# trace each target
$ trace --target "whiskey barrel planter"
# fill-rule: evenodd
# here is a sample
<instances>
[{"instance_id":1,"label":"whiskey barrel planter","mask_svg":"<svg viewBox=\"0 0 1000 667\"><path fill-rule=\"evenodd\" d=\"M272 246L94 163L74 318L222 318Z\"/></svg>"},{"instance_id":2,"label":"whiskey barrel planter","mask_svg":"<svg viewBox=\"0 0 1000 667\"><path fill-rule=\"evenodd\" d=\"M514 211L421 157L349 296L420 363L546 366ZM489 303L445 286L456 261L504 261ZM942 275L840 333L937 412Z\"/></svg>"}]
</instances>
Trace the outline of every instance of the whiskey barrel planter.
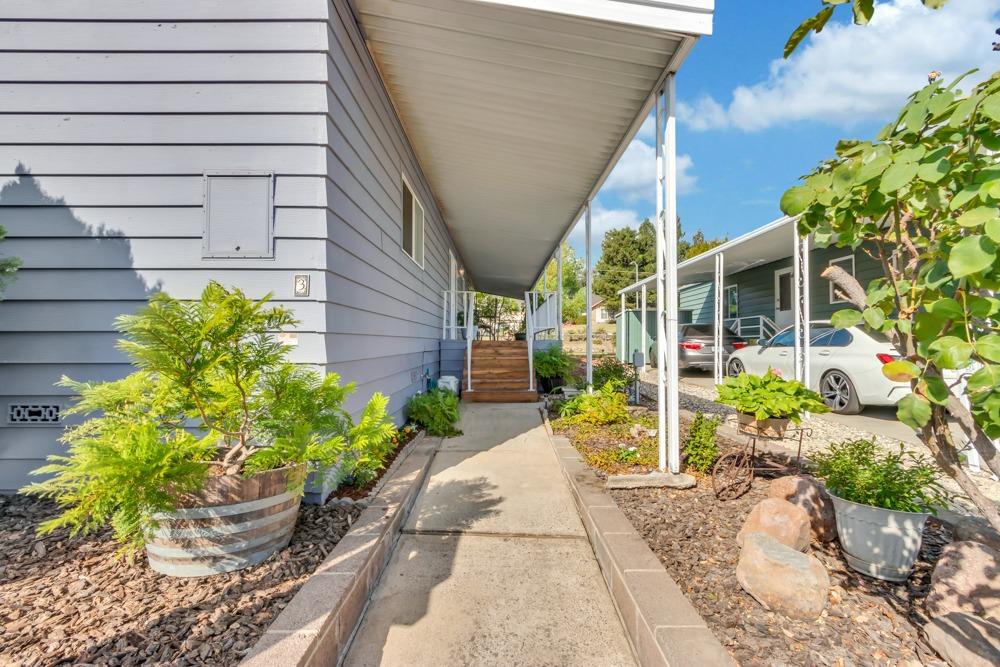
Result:
<instances>
[{"instance_id":1,"label":"whiskey barrel planter","mask_svg":"<svg viewBox=\"0 0 1000 667\"><path fill-rule=\"evenodd\" d=\"M289 543L297 519L306 469L303 464L263 472L248 478L237 475L209 477L201 492L183 499L176 511L156 516L159 526L145 546L150 566L156 572L179 577L199 577L237 570L259 563Z\"/></svg>"},{"instance_id":2,"label":"whiskey barrel planter","mask_svg":"<svg viewBox=\"0 0 1000 667\"><path fill-rule=\"evenodd\" d=\"M779 439L783 438L789 426L790 419L786 418L770 418L762 420L756 419L755 415L747 413L739 413L738 417L739 421L739 431L748 435L775 439Z\"/></svg>"}]
</instances>

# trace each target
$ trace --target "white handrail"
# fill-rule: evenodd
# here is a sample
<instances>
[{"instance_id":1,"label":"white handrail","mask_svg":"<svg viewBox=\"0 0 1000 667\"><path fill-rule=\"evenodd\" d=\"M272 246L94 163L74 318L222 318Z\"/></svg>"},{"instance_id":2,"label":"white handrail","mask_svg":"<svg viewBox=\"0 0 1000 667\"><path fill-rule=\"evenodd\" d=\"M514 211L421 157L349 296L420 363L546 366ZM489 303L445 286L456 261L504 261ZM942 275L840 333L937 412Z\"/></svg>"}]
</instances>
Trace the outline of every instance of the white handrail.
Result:
<instances>
[{"instance_id":1,"label":"white handrail","mask_svg":"<svg viewBox=\"0 0 1000 667\"><path fill-rule=\"evenodd\" d=\"M534 334L534 298L535 294L531 292L525 292L525 322L527 349L529 368L529 390L534 390L533 350Z\"/></svg>"},{"instance_id":2,"label":"white handrail","mask_svg":"<svg viewBox=\"0 0 1000 667\"><path fill-rule=\"evenodd\" d=\"M467 391L473 391L472 382L472 351L474 335L474 320L475 300L474 293L468 292L464 292L464 302L466 333L466 354L467 376Z\"/></svg>"}]
</instances>

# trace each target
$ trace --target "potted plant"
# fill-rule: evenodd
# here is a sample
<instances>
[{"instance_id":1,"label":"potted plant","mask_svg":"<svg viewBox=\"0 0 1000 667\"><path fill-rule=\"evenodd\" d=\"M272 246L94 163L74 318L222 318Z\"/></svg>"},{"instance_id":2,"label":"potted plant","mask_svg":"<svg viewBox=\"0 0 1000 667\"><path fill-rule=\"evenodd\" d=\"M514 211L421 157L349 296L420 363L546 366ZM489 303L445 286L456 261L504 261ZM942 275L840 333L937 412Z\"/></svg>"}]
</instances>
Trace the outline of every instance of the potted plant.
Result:
<instances>
[{"instance_id":1,"label":"potted plant","mask_svg":"<svg viewBox=\"0 0 1000 667\"><path fill-rule=\"evenodd\" d=\"M929 515L948 504L950 496L938 482L938 469L929 459L904 450L901 444L898 451L881 452L873 440L862 439L829 445L828 449L813 456L816 476L825 481L834 505L839 539L849 565L857 571L878 578L893 581L903 581L909 576L921 545L923 527Z\"/></svg>"},{"instance_id":2,"label":"potted plant","mask_svg":"<svg viewBox=\"0 0 1000 667\"><path fill-rule=\"evenodd\" d=\"M799 423L805 412L824 413L830 411L819 394L807 388L798 381L785 379L769 368L763 376L744 373L726 378L717 388L719 402L736 408L739 414L739 429L746 433L771 438L782 438L790 422Z\"/></svg>"},{"instance_id":3,"label":"potted plant","mask_svg":"<svg viewBox=\"0 0 1000 667\"><path fill-rule=\"evenodd\" d=\"M535 350L533 354L533 364L535 373L538 379L539 388L544 394L552 393L555 389L566 382L576 364L575 359L566 352L558 344L549 347Z\"/></svg>"},{"instance_id":4,"label":"potted plant","mask_svg":"<svg viewBox=\"0 0 1000 667\"><path fill-rule=\"evenodd\" d=\"M49 464L34 472L50 478L22 490L56 501L64 513L40 526L41 534L66 526L75 534L110 525L124 552L133 554L145 547L152 569L177 576L199 576L234 570L260 562L290 542L307 471L332 466L372 466L371 456L383 454L395 431L385 412L387 398L375 393L356 424L342 406L354 385L341 386L337 374L322 375L287 361L287 347L273 333L296 323L289 310L249 299L241 292L210 282L198 301L182 302L160 292L137 314L119 317L115 325L125 335L118 347L132 359L137 371L120 380L97 383L77 382L64 377L60 383L80 396L68 414L90 415L89 419L66 430L62 438L69 448L67 456L49 456Z\"/></svg>"}]
</instances>

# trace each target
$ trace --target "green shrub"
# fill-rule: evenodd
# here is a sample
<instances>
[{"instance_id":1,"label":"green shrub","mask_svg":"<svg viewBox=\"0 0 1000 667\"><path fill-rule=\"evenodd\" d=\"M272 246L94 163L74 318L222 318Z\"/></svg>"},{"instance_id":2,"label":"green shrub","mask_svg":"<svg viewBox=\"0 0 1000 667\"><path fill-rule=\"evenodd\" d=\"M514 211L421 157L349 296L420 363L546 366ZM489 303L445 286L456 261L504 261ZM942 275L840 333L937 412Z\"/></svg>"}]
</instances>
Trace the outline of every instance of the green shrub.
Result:
<instances>
[{"instance_id":1,"label":"green shrub","mask_svg":"<svg viewBox=\"0 0 1000 667\"><path fill-rule=\"evenodd\" d=\"M719 450L716 440L716 431L722 419L715 417L707 417L700 411L696 413L684 445L684 451L686 455L686 462L688 466L702 473L707 473L712 467L719 456Z\"/></svg>"},{"instance_id":2,"label":"green shrub","mask_svg":"<svg viewBox=\"0 0 1000 667\"><path fill-rule=\"evenodd\" d=\"M635 370L633 366L620 361L615 356L608 356L599 360L594 364L593 375L593 387L603 387L610 382L616 382L620 390L633 385L636 379Z\"/></svg>"},{"instance_id":3,"label":"green shrub","mask_svg":"<svg viewBox=\"0 0 1000 667\"><path fill-rule=\"evenodd\" d=\"M536 350L533 354L533 364L536 375L542 378L552 378L563 381L570 377L573 369L576 365L576 360L559 346L555 345L544 349Z\"/></svg>"},{"instance_id":4,"label":"green shrub","mask_svg":"<svg viewBox=\"0 0 1000 667\"><path fill-rule=\"evenodd\" d=\"M901 444L897 452L881 452L873 440L860 439L830 445L827 450L812 456L816 476L824 480L831 492L845 500L890 510L910 512L933 512L949 504L951 497L938 481L939 470L929 458L906 451Z\"/></svg>"},{"instance_id":5,"label":"green shrub","mask_svg":"<svg viewBox=\"0 0 1000 667\"><path fill-rule=\"evenodd\" d=\"M729 377L717 387L719 402L734 407L741 413L752 414L759 420L771 418L787 418L796 423L800 423L804 412L819 413L830 412L819 394L807 388L798 381L784 379L770 368L765 375L761 376L744 373L734 377Z\"/></svg>"},{"instance_id":6,"label":"green shrub","mask_svg":"<svg viewBox=\"0 0 1000 667\"><path fill-rule=\"evenodd\" d=\"M459 421L459 397L446 389L439 388L428 392L415 394L408 402L406 408L406 414L407 418L424 427L429 435L447 437L460 435L461 431L454 426Z\"/></svg>"},{"instance_id":7,"label":"green shrub","mask_svg":"<svg viewBox=\"0 0 1000 667\"><path fill-rule=\"evenodd\" d=\"M592 393L583 393L563 403L559 408L560 417L566 424L581 424L602 425L628 422L627 398L625 394L621 392L621 387L617 382L611 381Z\"/></svg>"},{"instance_id":8,"label":"green shrub","mask_svg":"<svg viewBox=\"0 0 1000 667\"><path fill-rule=\"evenodd\" d=\"M365 418L356 426L341 406L355 385L342 386L336 373L324 376L286 361L288 348L271 333L296 324L289 310L247 298L243 293L210 282L199 300L183 302L160 292L136 314L117 318L116 327L125 335L118 347L132 358L136 372L113 382L83 383L64 378L58 383L80 396L66 414L92 416L83 423L67 428L61 439L69 447L67 456L54 456L34 474L49 475L49 479L27 486L23 491L54 500L64 511L60 516L39 526L42 534L66 526L72 534L85 533L110 523L125 552L138 550L156 527L155 515L175 509L181 495L200 491L208 474L251 474L303 463L311 470L327 467L343 459L358 460L381 452L394 430L385 413L386 399L376 393L365 410Z\"/></svg>"}]
</instances>

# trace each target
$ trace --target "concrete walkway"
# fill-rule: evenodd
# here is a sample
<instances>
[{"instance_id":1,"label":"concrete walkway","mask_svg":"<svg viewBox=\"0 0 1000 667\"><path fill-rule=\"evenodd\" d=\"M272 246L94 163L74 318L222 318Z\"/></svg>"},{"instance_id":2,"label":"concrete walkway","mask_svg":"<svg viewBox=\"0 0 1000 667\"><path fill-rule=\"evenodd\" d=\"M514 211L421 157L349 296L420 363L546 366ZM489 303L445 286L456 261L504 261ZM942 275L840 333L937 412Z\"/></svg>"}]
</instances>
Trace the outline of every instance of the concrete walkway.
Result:
<instances>
[{"instance_id":1,"label":"concrete walkway","mask_svg":"<svg viewBox=\"0 0 1000 667\"><path fill-rule=\"evenodd\" d=\"M534 404L464 404L461 423L465 435L444 440L432 463L431 471L344 662L350 667L386 666L399 667L489 665L635 666L632 652L537 409Z\"/></svg>"}]
</instances>

